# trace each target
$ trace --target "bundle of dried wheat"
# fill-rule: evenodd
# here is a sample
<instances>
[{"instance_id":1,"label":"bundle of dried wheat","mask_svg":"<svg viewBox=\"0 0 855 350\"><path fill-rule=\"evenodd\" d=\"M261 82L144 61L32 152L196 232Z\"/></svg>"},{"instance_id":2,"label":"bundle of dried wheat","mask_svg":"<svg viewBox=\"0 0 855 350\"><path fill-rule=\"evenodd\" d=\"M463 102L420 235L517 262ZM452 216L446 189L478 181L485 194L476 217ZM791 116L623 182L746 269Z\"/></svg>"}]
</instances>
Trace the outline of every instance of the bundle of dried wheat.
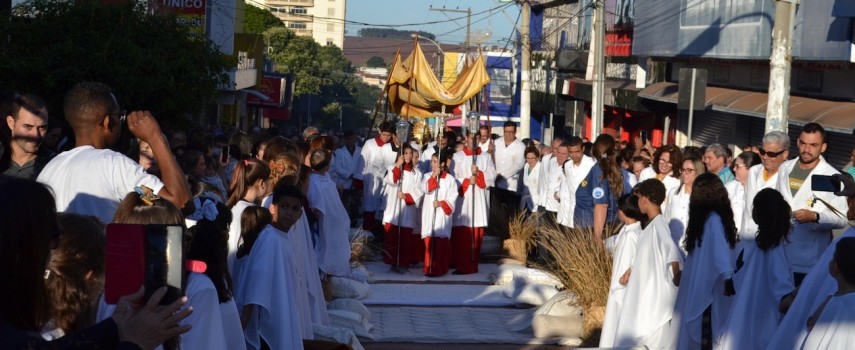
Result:
<instances>
[{"instance_id":1,"label":"bundle of dried wheat","mask_svg":"<svg viewBox=\"0 0 855 350\"><path fill-rule=\"evenodd\" d=\"M510 257L521 262L526 262L528 253L535 244L535 235L537 231L537 224L540 220L540 213L534 213L528 214L524 211L520 211L509 220L509 239L505 240L504 245L505 252Z\"/></svg>"},{"instance_id":2,"label":"bundle of dried wheat","mask_svg":"<svg viewBox=\"0 0 855 350\"><path fill-rule=\"evenodd\" d=\"M368 232L361 229L351 235L350 245L351 243L351 257L350 259L351 263L364 263L367 261L374 261L377 249L372 239L373 236Z\"/></svg>"}]
</instances>

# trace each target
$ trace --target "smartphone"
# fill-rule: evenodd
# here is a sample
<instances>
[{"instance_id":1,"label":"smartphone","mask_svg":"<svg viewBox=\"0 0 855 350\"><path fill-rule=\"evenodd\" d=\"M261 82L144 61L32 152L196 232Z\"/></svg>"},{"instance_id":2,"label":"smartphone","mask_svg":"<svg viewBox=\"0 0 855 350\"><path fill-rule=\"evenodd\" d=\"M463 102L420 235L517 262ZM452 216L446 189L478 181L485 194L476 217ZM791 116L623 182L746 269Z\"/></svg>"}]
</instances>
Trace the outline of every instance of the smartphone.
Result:
<instances>
[{"instance_id":1,"label":"smartphone","mask_svg":"<svg viewBox=\"0 0 855 350\"><path fill-rule=\"evenodd\" d=\"M222 152L220 156L220 162L223 163L227 163L229 158L229 146L223 146L222 148Z\"/></svg>"},{"instance_id":2,"label":"smartphone","mask_svg":"<svg viewBox=\"0 0 855 350\"><path fill-rule=\"evenodd\" d=\"M647 130L641 130L640 132L640 136L643 142L648 141L649 139L649 131Z\"/></svg>"},{"instance_id":3,"label":"smartphone","mask_svg":"<svg viewBox=\"0 0 855 350\"><path fill-rule=\"evenodd\" d=\"M840 191L842 187L842 183L831 176L825 175L811 175L811 188L813 191L832 192L836 192Z\"/></svg>"},{"instance_id":4,"label":"smartphone","mask_svg":"<svg viewBox=\"0 0 855 350\"><path fill-rule=\"evenodd\" d=\"M145 285L145 297L146 301L159 287L168 286L168 291L160 303L164 305L174 302L183 295L184 266L183 261L183 227L171 225L108 224L107 229L107 249L105 259L105 299L108 304L115 304L121 296L131 294L137 291L141 285Z\"/></svg>"}]
</instances>

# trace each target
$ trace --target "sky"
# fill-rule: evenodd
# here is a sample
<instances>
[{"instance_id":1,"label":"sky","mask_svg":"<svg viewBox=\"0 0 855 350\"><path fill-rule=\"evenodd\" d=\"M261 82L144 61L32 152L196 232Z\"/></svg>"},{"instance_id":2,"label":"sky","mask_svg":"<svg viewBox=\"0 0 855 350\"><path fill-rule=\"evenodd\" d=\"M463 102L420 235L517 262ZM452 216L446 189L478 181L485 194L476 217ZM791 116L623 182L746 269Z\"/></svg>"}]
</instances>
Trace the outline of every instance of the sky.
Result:
<instances>
[{"instance_id":1,"label":"sky","mask_svg":"<svg viewBox=\"0 0 855 350\"><path fill-rule=\"evenodd\" d=\"M446 8L465 11L468 7L472 11L471 24L471 36L473 43L481 41L485 44L505 45L508 39L512 37L514 25L519 16L519 7L512 2L493 0L346 0L346 36L356 36L360 29L368 27L392 26L392 28L400 30L426 31L436 35L440 43L464 43L466 35L466 13L432 11L431 8L436 9ZM432 24L423 24L429 22L440 22Z\"/></svg>"}]
</instances>

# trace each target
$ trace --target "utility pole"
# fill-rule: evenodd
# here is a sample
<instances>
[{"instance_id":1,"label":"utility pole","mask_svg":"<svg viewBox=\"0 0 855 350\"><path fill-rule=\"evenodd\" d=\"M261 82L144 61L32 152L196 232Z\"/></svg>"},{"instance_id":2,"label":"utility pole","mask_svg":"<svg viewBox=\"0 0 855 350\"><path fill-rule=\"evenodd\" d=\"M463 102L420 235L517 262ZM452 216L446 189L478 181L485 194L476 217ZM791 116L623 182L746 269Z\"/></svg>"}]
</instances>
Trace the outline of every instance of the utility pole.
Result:
<instances>
[{"instance_id":1,"label":"utility pole","mask_svg":"<svg viewBox=\"0 0 855 350\"><path fill-rule=\"evenodd\" d=\"M521 19L522 21L520 30L521 42L521 60L520 64L521 70L520 118L520 125L518 137L522 139L530 137L531 119L531 110L530 106L531 100L530 94L531 88L531 54L530 31L530 17L531 9L529 0L520 0L521 8Z\"/></svg>"},{"instance_id":2,"label":"utility pole","mask_svg":"<svg viewBox=\"0 0 855 350\"><path fill-rule=\"evenodd\" d=\"M471 20L471 7L466 10L452 9L440 8L442 9L436 8L432 8L432 7L428 10L433 11L445 12L458 13L467 13L467 19L466 32L465 47L468 52L470 44Z\"/></svg>"},{"instance_id":3,"label":"utility pole","mask_svg":"<svg viewBox=\"0 0 855 350\"><path fill-rule=\"evenodd\" d=\"M770 60L770 70L767 109L765 128L765 133L772 131L781 131L787 134L788 126L788 118L791 72L791 59L792 35L795 15L799 0L776 0L774 26L772 33L772 50Z\"/></svg>"},{"instance_id":4,"label":"utility pole","mask_svg":"<svg viewBox=\"0 0 855 350\"><path fill-rule=\"evenodd\" d=\"M604 5L603 0L594 0L593 37L591 41L593 60L592 104L591 127L591 133L590 140L594 140L602 132L604 111L604 82L605 78L604 55L604 33L605 29L604 14Z\"/></svg>"}]
</instances>

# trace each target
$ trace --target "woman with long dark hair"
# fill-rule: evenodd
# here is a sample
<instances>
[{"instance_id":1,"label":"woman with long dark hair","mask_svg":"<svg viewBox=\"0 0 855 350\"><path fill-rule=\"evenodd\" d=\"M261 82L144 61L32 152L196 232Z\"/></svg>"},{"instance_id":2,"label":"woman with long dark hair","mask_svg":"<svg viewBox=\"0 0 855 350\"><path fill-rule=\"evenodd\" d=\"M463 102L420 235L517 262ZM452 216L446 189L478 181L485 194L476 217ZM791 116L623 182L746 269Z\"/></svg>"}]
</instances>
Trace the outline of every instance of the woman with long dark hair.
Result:
<instances>
[{"instance_id":1,"label":"woman with long dark hair","mask_svg":"<svg viewBox=\"0 0 855 350\"><path fill-rule=\"evenodd\" d=\"M680 247L681 253L685 256L686 252L684 243L686 230L688 224L690 200L694 182L697 176L706 172L705 166L700 158L692 157L688 157L683 159L680 177L681 181L680 185L671 192L667 192L666 202L663 214L664 218L668 223L671 235L676 245Z\"/></svg>"},{"instance_id":2,"label":"woman with long dark hair","mask_svg":"<svg viewBox=\"0 0 855 350\"><path fill-rule=\"evenodd\" d=\"M680 319L679 327L678 349L709 349L718 348L720 338L729 315L732 291L732 278L734 271L734 249L736 242L736 229L728 196L723 184L716 174L705 173L698 176L694 182L689 205L689 220L686 232L685 247L687 254L675 308Z\"/></svg>"},{"instance_id":3,"label":"woman with long dark hair","mask_svg":"<svg viewBox=\"0 0 855 350\"><path fill-rule=\"evenodd\" d=\"M631 188L627 182L628 177L625 170L621 168L616 159L617 153L615 139L609 135L602 134L595 139L592 150L593 158L598 162L591 169L576 191L575 224L580 227L593 227L595 239L601 242L606 223L613 223L617 218L617 198L628 192Z\"/></svg>"}]
</instances>

